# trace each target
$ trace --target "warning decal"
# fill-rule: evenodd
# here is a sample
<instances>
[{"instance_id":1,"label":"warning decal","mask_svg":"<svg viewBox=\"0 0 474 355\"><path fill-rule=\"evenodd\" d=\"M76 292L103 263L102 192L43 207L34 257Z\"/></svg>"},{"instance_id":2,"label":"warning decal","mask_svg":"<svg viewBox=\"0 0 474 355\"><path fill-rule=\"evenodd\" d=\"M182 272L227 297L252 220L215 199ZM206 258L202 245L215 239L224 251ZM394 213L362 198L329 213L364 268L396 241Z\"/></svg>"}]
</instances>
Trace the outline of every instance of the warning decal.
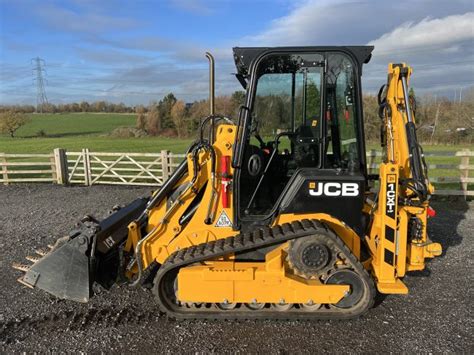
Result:
<instances>
[{"instance_id":1,"label":"warning decal","mask_svg":"<svg viewBox=\"0 0 474 355\"><path fill-rule=\"evenodd\" d=\"M230 219L226 213L223 209L215 225L215 227L232 227L232 223Z\"/></svg>"}]
</instances>

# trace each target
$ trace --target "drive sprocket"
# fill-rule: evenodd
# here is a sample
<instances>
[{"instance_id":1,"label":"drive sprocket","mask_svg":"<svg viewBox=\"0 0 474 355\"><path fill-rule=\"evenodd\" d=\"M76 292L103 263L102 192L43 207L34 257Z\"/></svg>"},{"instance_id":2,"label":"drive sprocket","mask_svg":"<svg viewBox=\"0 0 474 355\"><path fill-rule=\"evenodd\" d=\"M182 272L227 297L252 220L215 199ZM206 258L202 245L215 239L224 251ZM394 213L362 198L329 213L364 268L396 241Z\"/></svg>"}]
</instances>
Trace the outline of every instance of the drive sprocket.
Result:
<instances>
[{"instance_id":1,"label":"drive sprocket","mask_svg":"<svg viewBox=\"0 0 474 355\"><path fill-rule=\"evenodd\" d=\"M322 231L319 233L290 241L288 249L288 264L295 274L306 279L320 279L325 280L330 270L333 269L336 261L338 250L336 246L327 235Z\"/></svg>"}]
</instances>

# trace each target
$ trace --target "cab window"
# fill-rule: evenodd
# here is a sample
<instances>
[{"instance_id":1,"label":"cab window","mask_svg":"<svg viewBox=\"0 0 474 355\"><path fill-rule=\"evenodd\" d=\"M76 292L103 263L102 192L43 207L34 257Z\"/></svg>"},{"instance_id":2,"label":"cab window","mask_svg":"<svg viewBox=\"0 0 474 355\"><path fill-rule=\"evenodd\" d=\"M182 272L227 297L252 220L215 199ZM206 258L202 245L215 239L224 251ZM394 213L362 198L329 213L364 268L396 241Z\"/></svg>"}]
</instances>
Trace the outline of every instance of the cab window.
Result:
<instances>
[{"instance_id":1,"label":"cab window","mask_svg":"<svg viewBox=\"0 0 474 355\"><path fill-rule=\"evenodd\" d=\"M321 117L322 107L321 100L322 80L324 68L324 57L320 54L275 54L268 56L261 61L257 70L257 85L251 112L248 138L245 144L240 183L242 193L240 203L241 213L248 215L260 215L269 213L286 185L297 169L305 167L321 167L321 145L322 124Z\"/></svg>"},{"instance_id":2,"label":"cab window","mask_svg":"<svg viewBox=\"0 0 474 355\"><path fill-rule=\"evenodd\" d=\"M328 54L328 69L326 77L326 96L327 100L326 109L326 134L328 145L326 152L326 167L333 168L349 169L351 170L359 168L360 162L358 154L357 129L358 125L357 118L357 104L355 88L355 75L352 61L344 54L336 53L334 54Z\"/></svg>"}]
</instances>

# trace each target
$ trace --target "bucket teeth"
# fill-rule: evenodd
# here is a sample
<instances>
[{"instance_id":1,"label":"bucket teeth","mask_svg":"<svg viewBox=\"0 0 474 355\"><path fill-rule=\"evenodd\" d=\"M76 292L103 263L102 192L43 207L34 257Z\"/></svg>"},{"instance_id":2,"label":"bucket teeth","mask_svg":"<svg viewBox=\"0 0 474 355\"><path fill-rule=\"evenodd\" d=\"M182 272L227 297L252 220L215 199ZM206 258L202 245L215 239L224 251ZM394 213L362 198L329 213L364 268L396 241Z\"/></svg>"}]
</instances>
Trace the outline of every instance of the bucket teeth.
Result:
<instances>
[{"instance_id":1,"label":"bucket teeth","mask_svg":"<svg viewBox=\"0 0 474 355\"><path fill-rule=\"evenodd\" d=\"M45 256L48 252L48 250L42 249L39 249L35 250L35 253L41 256Z\"/></svg>"},{"instance_id":2,"label":"bucket teeth","mask_svg":"<svg viewBox=\"0 0 474 355\"><path fill-rule=\"evenodd\" d=\"M32 262L35 263L41 259L40 257L32 256L26 256L26 258L27 260Z\"/></svg>"},{"instance_id":3,"label":"bucket teeth","mask_svg":"<svg viewBox=\"0 0 474 355\"><path fill-rule=\"evenodd\" d=\"M23 285L33 289L34 287L23 280L23 277L21 277L16 280Z\"/></svg>"},{"instance_id":4,"label":"bucket teeth","mask_svg":"<svg viewBox=\"0 0 474 355\"><path fill-rule=\"evenodd\" d=\"M13 263L12 266L13 268L21 271L26 272L30 269L30 266L25 264L17 263Z\"/></svg>"}]
</instances>

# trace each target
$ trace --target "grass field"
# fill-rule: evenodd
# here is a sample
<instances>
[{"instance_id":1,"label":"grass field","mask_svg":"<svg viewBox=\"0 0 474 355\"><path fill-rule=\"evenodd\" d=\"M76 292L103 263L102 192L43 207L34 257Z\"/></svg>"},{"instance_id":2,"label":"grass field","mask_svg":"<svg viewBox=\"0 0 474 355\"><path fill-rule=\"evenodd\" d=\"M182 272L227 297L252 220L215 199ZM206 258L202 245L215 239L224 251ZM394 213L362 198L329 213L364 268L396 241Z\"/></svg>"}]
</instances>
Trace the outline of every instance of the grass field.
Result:
<instances>
[{"instance_id":1,"label":"grass field","mask_svg":"<svg viewBox=\"0 0 474 355\"><path fill-rule=\"evenodd\" d=\"M128 152L156 152L162 150L169 150L175 153L183 153L194 139L182 139L161 137L117 138L108 135L117 127L134 127L136 115L130 114L70 113L65 114L30 114L31 121L16 132L16 138L11 138L6 135L0 135L0 152L7 153L49 153L55 148L62 148L72 151L88 148L93 151ZM425 151L457 151L465 148L474 150L474 146L464 145L451 146L441 145L424 146ZM451 157L436 157L431 163L448 163L453 161ZM375 144L368 144L367 150L374 149L379 151L379 146ZM38 136L38 131L43 131L46 136Z\"/></svg>"},{"instance_id":2,"label":"grass field","mask_svg":"<svg viewBox=\"0 0 474 355\"><path fill-rule=\"evenodd\" d=\"M72 151L87 148L93 151L128 152L156 152L164 149L177 153L183 153L194 139L183 139L160 137L122 138L111 137L109 133L114 129L120 127L134 127L136 115L130 114L70 113L64 114L32 114L30 122L18 130L15 138L11 138L6 135L0 135L0 152L7 153L45 153L50 152L55 148L64 148ZM465 145L449 146L436 145L434 146L424 146L425 151L457 151L465 148L474 150L474 146ZM442 157L435 163L449 163L449 157ZM375 144L369 144L367 149L379 150L379 146ZM39 131L45 131L46 137L37 137Z\"/></svg>"},{"instance_id":3,"label":"grass field","mask_svg":"<svg viewBox=\"0 0 474 355\"><path fill-rule=\"evenodd\" d=\"M66 114L30 114L31 121L16 132L16 136L20 138L31 138L36 137L39 131L43 130L48 137L54 138L67 137L69 136L78 138L85 135L94 135L107 134L115 128L123 126L130 127L135 126L136 114L111 114L89 113L68 113Z\"/></svg>"},{"instance_id":4,"label":"grass field","mask_svg":"<svg viewBox=\"0 0 474 355\"><path fill-rule=\"evenodd\" d=\"M106 114L84 113L73 113L71 114L37 114L31 115L31 121L17 131L17 137L13 138L0 134L0 153L49 153L55 148L62 148L72 151L79 151L84 148L99 152L158 152L162 150L167 150L177 153L183 153L194 139L183 139L159 137L127 138L114 138L108 134L117 127L133 127L135 123L135 114ZM454 152L464 149L474 150L474 146L465 145L447 146L438 145L430 146L424 145L425 152L437 151L448 152ZM427 157L428 164L460 164L460 158L447 156ZM430 169L430 177L447 176L459 176L459 169ZM377 144L368 144L367 150L381 150ZM46 137L36 137L39 130L46 132Z\"/></svg>"},{"instance_id":5,"label":"grass field","mask_svg":"<svg viewBox=\"0 0 474 355\"><path fill-rule=\"evenodd\" d=\"M31 121L16 132L16 138L11 138L5 135L0 135L0 152L7 153L49 153L55 148L62 148L72 151L88 148L93 151L128 152L156 152L164 149L177 153L184 152L193 139L178 140L174 138L155 137L135 138L115 138L108 135L112 130L119 127L135 127L136 114L109 114L87 113L70 113L66 114L30 114ZM42 130L47 135L43 137L38 137L38 132Z\"/></svg>"},{"instance_id":6,"label":"grass field","mask_svg":"<svg viewBox=\"0 0 474 355\"><path fill-rule=\"evenodd\" d=\"M4 137L0 137L0 152L7 153L46 153L50 152L55 148L63 148L72 151L79 151L84 148L88 148L92 151L103 152L158 152L162 150L169 150L175 153L183 153L189 146L193 139L184 139L180 140L172 138L156 137L134 138L118 138L89 135L90 136L50 138L16 138L12 139Z\"/></svg>"}]
</instances>

